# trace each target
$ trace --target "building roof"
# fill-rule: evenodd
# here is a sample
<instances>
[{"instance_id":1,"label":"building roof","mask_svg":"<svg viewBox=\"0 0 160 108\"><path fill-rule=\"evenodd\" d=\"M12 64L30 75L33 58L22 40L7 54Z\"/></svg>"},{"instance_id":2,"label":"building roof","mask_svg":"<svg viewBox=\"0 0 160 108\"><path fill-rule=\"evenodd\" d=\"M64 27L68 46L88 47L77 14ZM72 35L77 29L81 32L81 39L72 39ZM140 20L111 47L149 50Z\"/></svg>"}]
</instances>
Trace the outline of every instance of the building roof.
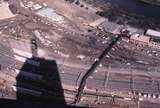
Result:
<instances>
[{"instance_id":1,"label":"building roof","mask_svg":"<svg viewBox=\"0 0 160 108\"><path fill-rule=\"evenodd\" d=\"M107 19L105 18L100 18L98 19L92 23L91 22L90 26L95 27L99 26L101 24L105 21L107 21Z\"/></svg>"},{"instance_id":2,"label":"building roof","mask_svg":"<svg viewBox=\"0 0 160 108\"><path fill-rule=\"evenodd\" d=\"M104 30L108 32L115 33L116 34L117 32L117 35L120 31L121 25L117 24L113 22L107 21L108 20L105 21L101 24L98 26L104 28Z\"/></svg>"},{"instance_id":3,"label":"building roof","mask_svg":"<svg viewBox=\"0 0 160 108\"><path fill-rule=\"evenodd\" d=\"M149 29L146 31L146 35L147 35L160 38L160 32L159 31L151 30L153 29Z\"/></svg>"},{"instance_id":4,"label":"building roof","mask_svg":"<svg viewBox=\"0 0 160 108\"><path fill-rule=\"evenodd\" d=\"M140 41L145 43L149 43L150 39L150 37L143 35L141 35L136 33L134 34L130 37L131 40Z\"/></svg>"},{"instance_id":5,"label":"building roof","mask_svg":"<svg viewBox=\"0 0 160 108\"><path fill-rule=\"evenodd\" d=\"M55 12L56 11L50 8L46 8L44 9L38 10L37 13L38 14L44 17L46 17L52 21L55 21L61 24L62 23L64 23L64 19L63 16L60 15Z\"/></svg>"}]
</instances>

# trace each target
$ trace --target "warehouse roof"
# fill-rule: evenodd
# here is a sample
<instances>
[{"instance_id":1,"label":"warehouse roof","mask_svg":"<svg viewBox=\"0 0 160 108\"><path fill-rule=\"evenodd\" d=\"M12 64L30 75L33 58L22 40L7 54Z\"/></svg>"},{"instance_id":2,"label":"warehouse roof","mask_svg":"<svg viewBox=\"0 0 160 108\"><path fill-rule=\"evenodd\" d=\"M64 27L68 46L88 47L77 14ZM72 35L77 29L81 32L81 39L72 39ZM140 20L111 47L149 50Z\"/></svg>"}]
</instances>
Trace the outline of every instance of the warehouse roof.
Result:
<instances>
[{"instance_id":1,"label":"warehouse roof","mask_svg":"<svg viewBox=\"0 0 160 108\"><path fill-rule=\"evenodd\" d=\"M146 35L147 35L160 38L160 32L159 31L151 30L153 29L149 29L146 31Z\"/></svg>"},{"instance_id":2,"label":"warehouse roof","mask_svg":"<svg viewBox=\"0 0 160 108\"><path fill-rule=\"evenodd\" d=\"M136 33L134 34L130 37L131 40L140 41L145 43L149 43L150 39L150 37L142 35Z\"/></svg>"}]
</instances>

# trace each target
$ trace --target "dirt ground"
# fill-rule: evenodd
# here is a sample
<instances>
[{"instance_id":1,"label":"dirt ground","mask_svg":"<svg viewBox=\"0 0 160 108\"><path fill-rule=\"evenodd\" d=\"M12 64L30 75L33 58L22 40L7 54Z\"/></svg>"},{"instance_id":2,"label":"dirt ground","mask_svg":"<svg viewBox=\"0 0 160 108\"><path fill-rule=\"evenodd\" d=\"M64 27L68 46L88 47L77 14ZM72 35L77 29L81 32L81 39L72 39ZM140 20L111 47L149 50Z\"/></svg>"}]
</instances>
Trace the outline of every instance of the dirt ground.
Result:
<instances>
[{"instance_id":1,"label":"dirt ground","mask_svg":"<svg viewBox=\"0 0 160 108\"><path fill-rule=\"evenodd\" d=\"M98 16L93 12L90 12L92 11L88 9L87 11L85 8L81 8L81 7L74 4L70 4L63 1L65 0L35 0L39 2L44 2L48 4L48 6L56 10L56 12L57 12L62 15L73 21L81 24L85 24L87 25L91 23L97 19L100 17Z\"/></svg>"}]
</instances>

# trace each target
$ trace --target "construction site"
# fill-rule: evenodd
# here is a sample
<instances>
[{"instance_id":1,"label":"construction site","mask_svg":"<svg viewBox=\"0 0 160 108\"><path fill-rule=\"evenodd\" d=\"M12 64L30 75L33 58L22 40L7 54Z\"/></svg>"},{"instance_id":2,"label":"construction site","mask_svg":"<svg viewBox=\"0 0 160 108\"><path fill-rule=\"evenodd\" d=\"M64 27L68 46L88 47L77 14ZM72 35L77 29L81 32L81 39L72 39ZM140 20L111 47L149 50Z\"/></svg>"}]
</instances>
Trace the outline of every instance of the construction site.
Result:
<instances>
[{"instance_id":1,"label":"construction site","mask_svg":"<svg viewBox=\"0 0 160 108\"><path fill-rule=\"evenodd\" d=\"M141 28L127 24L118 23L106 16L102 16L96 13L102 11L102 7L94 6L92 4L82 0L77 0L73 1L67 0L1 0L0 3L0 80L0 106L8 108L17 108L21 107L28 108L28 107L35 108L50 108L54 107L61 108L111 108L160 108L160 40L160 28L159 23L149 28L145 26Z\"/></svg>"}]
</instances>

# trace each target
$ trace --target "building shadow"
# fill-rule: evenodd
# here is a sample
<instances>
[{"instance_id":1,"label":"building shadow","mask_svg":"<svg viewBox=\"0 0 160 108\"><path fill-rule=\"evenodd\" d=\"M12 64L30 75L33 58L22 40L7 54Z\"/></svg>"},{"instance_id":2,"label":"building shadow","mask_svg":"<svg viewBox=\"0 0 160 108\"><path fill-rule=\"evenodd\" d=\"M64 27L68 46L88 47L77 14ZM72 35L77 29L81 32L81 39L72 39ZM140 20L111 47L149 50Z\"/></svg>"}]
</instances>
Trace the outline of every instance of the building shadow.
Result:
<instances>
[{"instance_id":1,"label":"building shadow","mask_svg":"<svg viewBox=\"0 0 160 108\"><path fill-rule=\"evenodd\" d=\"M159 28L160 23L158 19L156 18L147 17L139 15L134 14L130 14L124 10L122 10L115 8L112 7L110 11L100 11L96 12L96 14L106 18L110 21L121 25L128 25L135 28L144 29L148 29L148 28L152 29Z\"/></svg>"},{"instance_id":2,"label":"building shadow","mask_svg":"<svg viewBox=\"0 0 160 108\"><path fill-rule=\"evenodd\" d=\"M74 108L76 107L74 106L67 105L67 104L64 97L64 92L62 86L58 69L56 62L57 61L51 60L46 60L42 58L38 58L34 57L33 58L27 59L25 63L23 65L17 77L16 78L17 83L16 86L16 96L17 94L16 100L2 99L0 99L0 108L55 108ZM75 108L80 108L81 107L77 107Z\"/></svg>"},{"instance_id":3,"label":"building shadow","mask_svg":"<svg viewBox=\"0 0 160 108\"><path fill-rule=\"evenodd\" d=\"M20 74L18 75L16 79L17 81L17 98L22 102L27 102L31 103L31 106L36 105L34 106L39 108L44 107L51 107L54 101L55 106L56 104L62 106L60 107L66 106L66 102L65 102L63 89L62 87L58 69L56 62L57 61L51 60L47 60L40 58L31 58L26 61L22 67L21 70ZM24 105L23 107L25 107Z\"/></svg>"}]
</instances>

